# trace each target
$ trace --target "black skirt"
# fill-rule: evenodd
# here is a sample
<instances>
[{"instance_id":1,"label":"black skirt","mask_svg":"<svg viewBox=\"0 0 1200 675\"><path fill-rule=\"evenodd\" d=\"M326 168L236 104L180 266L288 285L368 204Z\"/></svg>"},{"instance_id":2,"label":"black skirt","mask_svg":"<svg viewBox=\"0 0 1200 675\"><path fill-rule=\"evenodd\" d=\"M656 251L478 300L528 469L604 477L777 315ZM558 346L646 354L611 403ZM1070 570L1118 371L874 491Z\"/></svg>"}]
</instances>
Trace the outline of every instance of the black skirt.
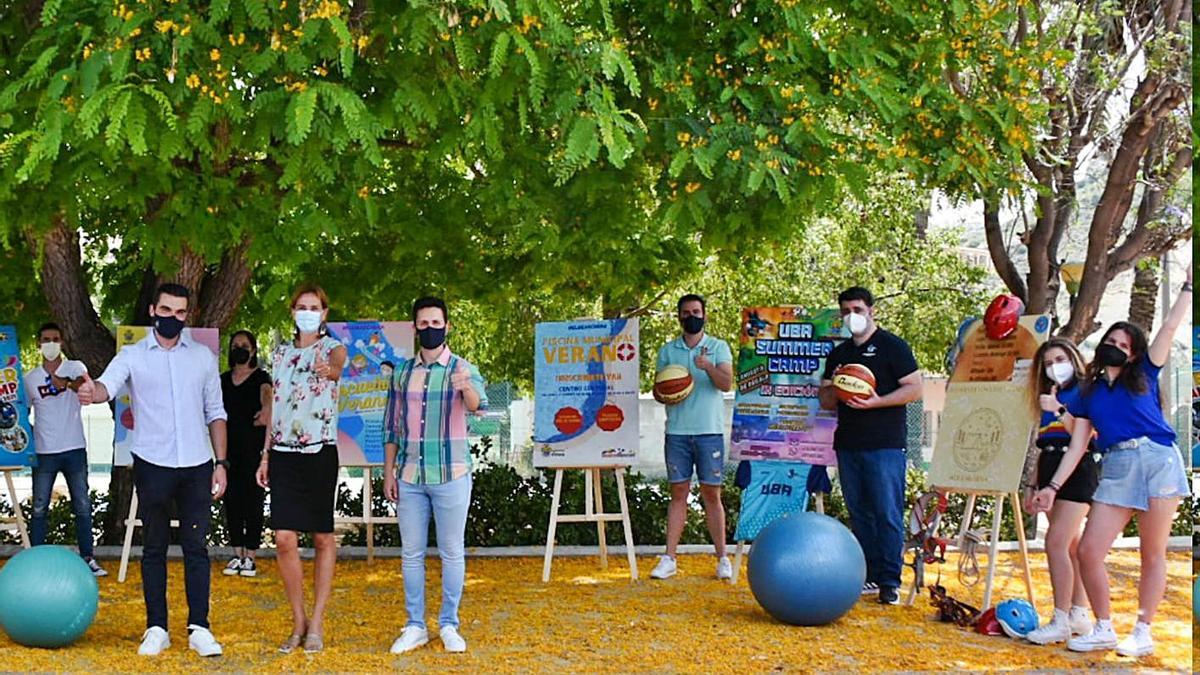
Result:
<instances>
[{"instance_id":1,"label":"black skirt","mask_svg":"<svg viewBox=\"0 0 1200 675\"><path fill-rule=\"evenodd\" d=\"M1076 468L1057 492L1055 499L1090 504L1099 482L1099 467L1094 458L1090 447L1080 460ZM1065 453L1060 449L1043 448L1038 459L1038 489L1045 488L1057 470Z\"/></svg>"},{"instance_id":2,"label":"black skirt","mask_svg":"<svg viewBox=\"0 0 1200 675\"><path fill-rule=\"evenodd\" d=\"M300 532L331 533L334 528L334 511L339 465L337 447L333 444L325 444L318 453L283 452L273 449L269 453L268 471L270 495L270 525L273 530L288 530Z\"/></svg>"}]
</instances>

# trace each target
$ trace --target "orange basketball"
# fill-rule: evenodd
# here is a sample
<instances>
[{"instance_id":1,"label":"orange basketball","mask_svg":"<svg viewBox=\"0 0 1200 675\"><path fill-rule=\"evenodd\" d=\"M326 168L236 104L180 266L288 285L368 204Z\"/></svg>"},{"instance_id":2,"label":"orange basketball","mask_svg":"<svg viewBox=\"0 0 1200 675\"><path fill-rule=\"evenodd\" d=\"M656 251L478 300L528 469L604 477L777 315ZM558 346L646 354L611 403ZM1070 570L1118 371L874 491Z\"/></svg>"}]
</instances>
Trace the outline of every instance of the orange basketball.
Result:
<instances>
[{"instance_id":1,"label":"orange basketball","mask_svg":"<svg viewBox=\"0 0 1200 675\"><path fill-rule=\"evenodd\" d=\"M653 387L653 396L658 402L668 405L673 405L682 402L693 391L693 378L686 367L678 365L668 365L658 372L655 377L655 383Z\"/></svg>"},{"instance_id":2,"label":"orange basketball","mask_svg":"<svg viewBox=\"0 0 1200 675\"><path fill-rule=\"evenodd\" d=\"M844 402L857 398L868 398L875 392L876 380L871 370L862 364L845 364L837 368L834 372L832 380L838 399Z\"/></svg>"}]
</instances>

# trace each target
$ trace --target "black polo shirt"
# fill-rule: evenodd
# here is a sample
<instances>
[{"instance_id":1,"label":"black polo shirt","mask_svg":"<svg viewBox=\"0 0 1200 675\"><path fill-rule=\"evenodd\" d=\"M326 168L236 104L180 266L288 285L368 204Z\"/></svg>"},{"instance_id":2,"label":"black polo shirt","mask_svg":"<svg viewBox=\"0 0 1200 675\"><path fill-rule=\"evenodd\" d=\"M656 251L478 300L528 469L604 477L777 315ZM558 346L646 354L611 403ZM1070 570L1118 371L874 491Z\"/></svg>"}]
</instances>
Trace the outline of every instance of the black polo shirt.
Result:
<instances>
[{"instance_id":1,"label":"black polo shirt","mask_svg":"<svg viewBox=\"0 0 1200 675\"><path fill-rule=\"evenodd\" d=\"M876 393L884 397L900 388L900 380L918 370L912 349L904 340L889 332L877 328L870 338L860 346L851 339L846 340L832 350L827 358L823 375L823 380L831 380L835 369L844 364L860 364L870 369L876 380ZM834 439L834 448L839 451L852 451L905 448L907 444L906 406L895 406L865 410L856 409L838 401L838 423Z\"/></svg>"}]
</instances>

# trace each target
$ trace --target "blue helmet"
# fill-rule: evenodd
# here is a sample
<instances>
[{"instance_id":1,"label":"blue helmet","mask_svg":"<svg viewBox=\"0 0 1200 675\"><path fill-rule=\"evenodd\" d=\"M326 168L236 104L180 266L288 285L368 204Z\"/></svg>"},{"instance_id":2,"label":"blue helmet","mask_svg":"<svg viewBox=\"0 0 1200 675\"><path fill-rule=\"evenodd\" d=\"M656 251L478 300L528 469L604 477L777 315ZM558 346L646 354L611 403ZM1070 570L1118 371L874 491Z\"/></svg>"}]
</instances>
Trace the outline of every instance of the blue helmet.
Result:
<instances>
[{"instance_id":1,"label":"blue helmet","mask_svg":"<svg viewBox=\"0 0 1200 675\"><path fill-rule=\"evenodd\" d=\"M17 423L18 416L16 408L9 402L0 402L0 429L7 429L15 427Z\"/></svg>"},{"instance_id":2,"label":"blue helmet","mask_svg":"<svg viewBox=\"0 0 1200 675\"><path fill-rule=\"evenodd\" d=\"M1039 621L1036 609L1025 599L1010 599L1002 602L996 606L996 617L1003 631L1012 638L1023 638L1030 632L1038 628Z\"/></svg>"}]
</instances>

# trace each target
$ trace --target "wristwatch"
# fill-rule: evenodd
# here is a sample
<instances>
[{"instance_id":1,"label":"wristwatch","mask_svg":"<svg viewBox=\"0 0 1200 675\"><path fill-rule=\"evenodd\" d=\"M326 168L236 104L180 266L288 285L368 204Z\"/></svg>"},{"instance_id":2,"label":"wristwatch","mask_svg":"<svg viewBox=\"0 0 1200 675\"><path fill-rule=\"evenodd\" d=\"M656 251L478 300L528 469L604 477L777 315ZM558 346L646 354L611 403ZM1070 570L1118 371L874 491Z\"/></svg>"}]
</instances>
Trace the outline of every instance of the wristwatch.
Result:
<instances>
[{"instance_id":1,"label":"wristwatch","mask_svg":"<svg viewBox=\"0 0 1200 675\"><path fill-rule=\"evenodd\" d=\"M226 469L230 468L230 462L226 459L217 459L213 462L215 466L220 466Z\"/></svg>"},{"instance_id":2,"label":"wristwatch","mask_svg":"<svg viewBox=\"0 0 1200 675\"><path fill-rule=\"evenodd\" d=\"M1069 411L1065 406L1060 406L1056 412L1056 417L1060 419L1064 415Z\"/></svg>"}]
</instances>

